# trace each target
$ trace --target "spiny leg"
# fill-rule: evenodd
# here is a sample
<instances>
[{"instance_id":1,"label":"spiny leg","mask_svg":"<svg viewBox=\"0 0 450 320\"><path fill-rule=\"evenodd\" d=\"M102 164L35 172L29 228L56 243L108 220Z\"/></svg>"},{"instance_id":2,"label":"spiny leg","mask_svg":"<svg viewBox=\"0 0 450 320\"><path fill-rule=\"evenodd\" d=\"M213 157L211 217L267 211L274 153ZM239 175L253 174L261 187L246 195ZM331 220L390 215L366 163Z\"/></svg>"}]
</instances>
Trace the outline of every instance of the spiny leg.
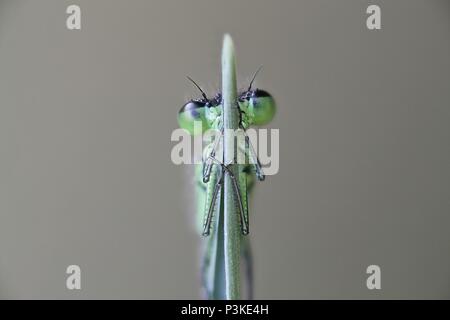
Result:
<instances>
[{"instance_id":1,"label":"spiny leg","mask_svg":"<svg viewBox=\"0 0 450 320\"><path fill-rule=\"evenodd\" d=\"M239 206L241 225L241 231L243 235L247 235L249 232L249 223L248 218L244 213L244 208L236 177L230 169L229 166L233 165L231 164L225 165L214 157L210 156L209 159L210 159L214 162L215 162L223 168L222 174L219 180L223 180L224 172L224 171L228 173L232 181L233 189Z\"/></svg>"},{"instance_id":2,"label":"spiny leg","mask_svg":"<svg viewBox=\"0 0 450 320\"><path fill-rule=\"evenodd\" d=\"M199 182L205 187L204 194L205 199L201 202L204 204L203 215L203 222L199 233L202 234L204 225L207 218L211 203L214 201L214 205L212 213L211 212L210 227L205 230L209 230L209 236L202 241L203 246L202 250L201 277L204 298L209 299L216 299L221 296L216 296L218 285L220 286L220 280L217 280L222 277L216 273L220 268L222 257L219 240L221 218L220 212L223 210L221 202L222 191L218 191L218 194L213 201L213 195L215 187L222 173L223 167L214 164L211 175L211 180L206 185L201 181L201 177Z\"/></svg>"},{"instance_id":3,"label":"spiny leg","mask_svg":"<svg viewBox=\"0 0 450 320\"><path fill-rule=\"evenodd\" d=\"M243 235L247 235L249 232L249 225L248 216L245 215L245 213L240 191L239 188L236 177L235 176L229 168L230 165L226 165L228 166L225 166L226 170L230 176L231 180L232 180L235 196L236 196L240 211L241 229L241 231Z\"/></svg>"},{"instance_id":4,"label":"spiny leg","mask_svg":"<svg viewBox=\"0 0 450 320\"><path fill-rule=\"evenodd\" d=\"M263 181L265 178L260 162L250 142L250 141L243 124L243 114L246 114L240 107L239 103L236 104L238 111L239 109L239 128L243 131L245 138L245 153L247 156L247 149L250 149L250 155L252 158L252 162L255 166L256 175L260 181ZM256 71L252 81L250 83L250 87L248 88L251 88L253 81L258 73L262 66Z\"/></svg>"},{"instance_id":5,"label":"spiny leg","mask_svg":"<svg viewBox=\"0 0 450 320\"><path fill-rule=\"evenodd\" d=\"M202 235L205 236L209 236L210 232L211 224L212 219L214 210L216 203L217 197L222 186L223 182L223 168L220 174L220 175L220 176L214 188L214 189L207 216L205 221Z\"/></svg>"},{"instance_id":6,"label":"spiny leg","mask_svg":"<svg viewBox=\"0 0 450 320\"><path fill-rule=\"evenodd\" d=\"M203 182L205 183L209 182L212 168L213 162L210 157L214 158L215 156L216 151L223 136L223 127L220 131L220 135L219 137L215 139L212 149L206 160L204 161L203 166Z\"/></svg>"},{"instance_id":7,"label":"spiny leg","mask_svg":"<svg viewBox=\"0 0 450 320\"><path fill-rule=\"evenodd\" d=\"M251 143L248 135L243 127L240 128L244 131L245 141L245 149L250 151L250 155L252 159L252 163L254 164L256 173L258 180L262 181L266 178L265 177L261 164Z\"/></svg>"}]
</instances>

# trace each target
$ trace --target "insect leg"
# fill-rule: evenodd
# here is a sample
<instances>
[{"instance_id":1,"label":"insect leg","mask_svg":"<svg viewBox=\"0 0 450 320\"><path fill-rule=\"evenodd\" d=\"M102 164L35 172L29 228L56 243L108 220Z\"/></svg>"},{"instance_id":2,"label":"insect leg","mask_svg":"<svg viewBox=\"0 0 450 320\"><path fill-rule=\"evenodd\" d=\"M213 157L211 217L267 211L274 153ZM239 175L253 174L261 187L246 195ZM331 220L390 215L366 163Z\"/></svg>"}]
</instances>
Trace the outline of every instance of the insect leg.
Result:
<instances>
[{"instance_id":1,"label":"insect leg","mask_svg":"<svg viewBox=\"0 0 450 320\"><path fill-rule=\"evenodd\" d=\"M210 233L211 223L215 206L216 205L217 197L221 189L223 182L223 170L222 168L219 179L217 181L216 185L215 185L212 197L209 207L207 216L204 224L202 236L208 236Z\"/></svg>"},{"instance_id":2,"label":"insect leg","mask_svg":"<svg viewBox=\"0 0 450 320\"><path fill-rule=\"evenodd\" d=\"M249 232L249 227L248 210L244 210L244 207L240 191L237 180L235 176L229 167L231 164L225 165L221 162L215 158L210 156L211 161L215 162L219 165L222 166L223 170L220 178L221 182L222 182L224 174L224 171L228 173L232 181L235 196L237 200L239 206L241 225L241 231L243 235L247 235Z\"/></svg>"},{"instance_id":3,"label":"insect leg","mask_svg":"<svg viewBox=\"0 0 450 320\"><path fill-rule=\"evenodd\" d=\"M211 171L213 163L212 158L216 157L215 156L216 151L219 145L219 143L223 136L223 130L220 131L220 135L217 139L217 136L215 140L211 151L207 158L203 163L203 182L205 183L209 182L210 178Z\"/></svg>"},{"instance_id":4,"label":"insect leg","mask_svg":"<svg viewBox=\"0 0 450 320\"><path fill-rule=\"evenodd\" d=\"M229 174L232 181L234 192L235 195L239 206L240 213L241 227L241 231L243 235L247 235L249 232L249 230L248 211L244 209L243 201L242 200L240 191L237 180L235 176L229 168L230 165L226 165L228 166L224 166L225 169L228 173Z\"/></svg>"},{"instance_id":5,"label":"insect leg","mask_svg":"<svg viewBox=\"0 0 450 320\"><path fill-rule=\"evenodd\" d=\"M262 168L261 164L251 143L249 137L246 132L242 127L241 129L243 130L245 138L245 146L246 150L245 151L249 150L250 155L252 159L252 163L254 164L256 173L258 180L262 181L265 179L265 175Z\"/></svg>"}]
</instances>

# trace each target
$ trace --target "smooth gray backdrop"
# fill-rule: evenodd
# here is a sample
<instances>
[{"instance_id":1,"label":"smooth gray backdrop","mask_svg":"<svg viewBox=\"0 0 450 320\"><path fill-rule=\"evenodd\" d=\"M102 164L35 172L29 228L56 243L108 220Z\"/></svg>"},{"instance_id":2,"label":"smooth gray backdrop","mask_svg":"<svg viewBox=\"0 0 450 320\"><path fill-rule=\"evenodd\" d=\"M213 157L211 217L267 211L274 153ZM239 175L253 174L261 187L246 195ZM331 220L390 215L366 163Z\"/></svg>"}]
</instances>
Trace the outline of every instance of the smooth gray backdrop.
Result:
<instances>
[{"instance_id":1,"label":"smooth gray backdrop","mask_svg":"<svg viewBox=\"0 0 450 320\"><path fill-rule=\"evenodd\" d=\"M251 210L251 234L256 265L256 298L387 298L450 298L450 1L269 0L239 1L174 1L0 0L0 298L199 298L197 236L192 227L192 182L187 169L170 163L171 131L177 127L176 114L185 101L198 93L184 76L191 75L211 93L220 87L220 49L224 32L232 34L237 50L239 85L244 86L258 66L264 66L255 84L272 92L278 103L278 114L269 127L280 129L280 172L257 185ZM82 6L82 31L66 30L66 7L72 3ZM66 266L77 263L82 269L82 291L66 290ZM377 3L382 9L382 30L370 32L366 27L366 7ZM382 267L382 289L371 291L366 288L366 267L374 263Z\"/></svg>"}]
</instances>

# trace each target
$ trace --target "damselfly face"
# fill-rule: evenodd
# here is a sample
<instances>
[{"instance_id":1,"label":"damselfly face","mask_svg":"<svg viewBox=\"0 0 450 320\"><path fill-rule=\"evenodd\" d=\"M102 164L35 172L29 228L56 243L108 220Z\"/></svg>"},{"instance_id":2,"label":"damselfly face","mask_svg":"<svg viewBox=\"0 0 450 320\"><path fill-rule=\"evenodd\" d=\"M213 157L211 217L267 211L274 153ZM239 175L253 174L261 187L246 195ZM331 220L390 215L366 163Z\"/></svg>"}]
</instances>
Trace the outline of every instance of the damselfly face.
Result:
<instances>
[{"instance_id":1,"label":"damselfly face","mask_svg":"<svg viewBox=\"0 0 450 320\"><path fill-rule=\"evenodd\" d=\"M222 121L222 97L221 93L217 93L212 99L209 99L204 92L192 79L188 77L200 91L202 94L202 99L194 99L187 102L180 110L178 116L178 122L180 127L188 131L190 134L195 135L210 129L220 129ZM272 96L266 91L258 89L251 89L252 84L259 69L258 69L253 78L248 89L240 93L236 102L240 116L240 126L245 129L252 125L264 125L270 122L274 117L276 110L275 102ZM200 125L194 126L197 121Z\"/></svg>"}]
</instances>

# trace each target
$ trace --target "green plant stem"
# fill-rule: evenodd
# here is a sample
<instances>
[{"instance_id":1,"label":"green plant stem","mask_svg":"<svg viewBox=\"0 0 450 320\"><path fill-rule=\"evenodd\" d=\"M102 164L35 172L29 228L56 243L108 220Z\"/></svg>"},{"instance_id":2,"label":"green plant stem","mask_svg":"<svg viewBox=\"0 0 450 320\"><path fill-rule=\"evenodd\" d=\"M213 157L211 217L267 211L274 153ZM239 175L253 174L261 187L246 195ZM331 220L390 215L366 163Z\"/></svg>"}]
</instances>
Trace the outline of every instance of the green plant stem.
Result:
<instances>
[{"instance_id":1,"label":"green plant stem","mask_svg":"<svg viewBox=\"0 0 450 320\"><path fill-rule=\"evenodd\" d=\"M226 299L240 299L240 255L241 237L239 225L239 216L233 191L233 184L230 175L226 174L224 182L224 214L223 218L225 265ZM234 46L230 36L226 34L223 41L222 56L222 86L223 108L224 138L224 147L223 162L227 165L231 164L229 167L232 173L237 177L237 172L234 136L230 129L237 130L239 123L239 115L236 103L237 98L236 72Z\"/></svg>"}]
</instances>

